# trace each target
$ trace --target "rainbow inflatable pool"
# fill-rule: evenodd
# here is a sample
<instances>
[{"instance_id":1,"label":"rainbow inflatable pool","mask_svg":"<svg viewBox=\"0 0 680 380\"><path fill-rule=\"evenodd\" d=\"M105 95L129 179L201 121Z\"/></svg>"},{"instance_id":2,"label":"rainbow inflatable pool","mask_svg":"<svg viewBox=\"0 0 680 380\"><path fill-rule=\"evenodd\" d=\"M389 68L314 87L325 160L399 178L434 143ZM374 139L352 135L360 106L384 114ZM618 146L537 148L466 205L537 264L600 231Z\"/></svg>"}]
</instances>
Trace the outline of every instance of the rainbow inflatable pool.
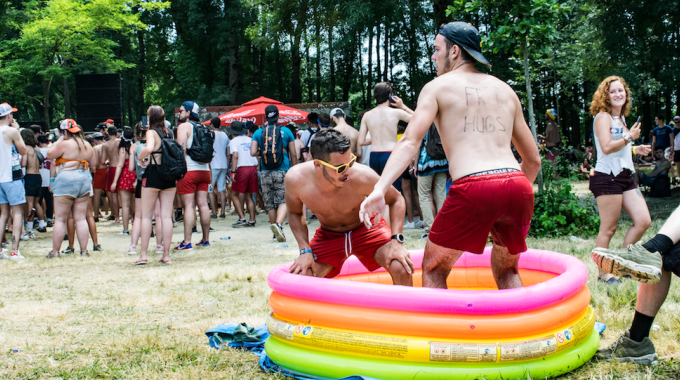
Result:
<instances>
[{"instance_id":1,"label":"rainbow inflatable pool","mask_svg":"<svg viewBox=\"0 0 680 380\"><path fill-rule=\"evenodd\" d=\"M289 274L287 264L276 268L267 277L271 290L270 305L273 311L268 327L271 336L265 344L266 352L274 363L289 370L330 379L359 375L388 380L407 379L520 379L554 377L573 370L591 359L598 347L600 337L594 329L594 314L590 306L590 292L586 285L587 269L579 259L558 253L531 249L520 257L519 266L524 288L498 291L490 269L491 248L487 248L482 256L465 252L454 266L448 281L449 290L422 288L421 266L423 251L410 251L416 270L413 287L393 286L390 275L383 269L369 273L354 256L346 262L339 276L332 280Z\"/></svg>"}]
</instances>

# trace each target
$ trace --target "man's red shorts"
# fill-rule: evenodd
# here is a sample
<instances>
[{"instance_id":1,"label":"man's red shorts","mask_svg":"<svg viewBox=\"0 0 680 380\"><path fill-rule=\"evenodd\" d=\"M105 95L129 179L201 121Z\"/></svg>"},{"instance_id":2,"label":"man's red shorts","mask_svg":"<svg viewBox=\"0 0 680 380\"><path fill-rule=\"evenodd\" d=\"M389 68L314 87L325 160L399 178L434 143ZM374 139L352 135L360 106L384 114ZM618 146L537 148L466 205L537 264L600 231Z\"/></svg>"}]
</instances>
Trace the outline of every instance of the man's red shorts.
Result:
<instances>
[{"instance_id":1,"label":"man's red shorts","mask_svg":"<svg viewBox=\"0 0 680 380\"><path fill-rule=\"evenodd\" d=\"M367 230L363 223L354 229L344 233L327 231L319 227L310 243L311 248L316 257L316 262L328 264L333 266L333 270L324 277L331 278L337 276L341 269L344 262L348 259L349 255L355 255L369 271L373 271L381 267L373 257L379 248L390 242L391 238L391 230L381 217L381 223Z\"/></svg>"},{"instance_id":2,"label":"man's red shorts","mask_svg":"<svg viewBox=\"0 0 680 380\"><path fill-rule=\"evenodd\" d=\"M118 189L116 187L116 191L111 192L111 185L112 185L115 178L116 167L109 167L108 169L106 183L106 189L105 187L106 192L110 192L114 193L114 194L118 192Z\"/></svg>"},{"instance_id":3,"label":"man's red shorts","mask_svg":"<svg viewBox=\"0 0 680 380\"><path fill-rule=\"evenodd\" d=\"M181 195L186 194L192 194L198 191L203 191L207 192L209 186L211 182L210 171L188 171L182 180L177 181L177 193Z\"/></svg>"},{"instance_id":4,"label":"man's red shorts","mask_svg":"<svg viewBox=\"0 0 680 380\"><path fill-rule=\"evenodd\" d=\"M232 185L232 191L239 193L259 193L257 166L245 166L237 168Z\"/></svg>"},{"instance_id":5,"label":"man's red shorts","mask_svg":"<svg viewBox=\"0 0 680 380\"><path fill-rule=\"evenodd\" d=\"M450 187L448 196L434 221L429 234L429 240L436 244L448 248L482 254L490 231L493 238L494 243L507 248L510 254L518 254L527 250L525 239L532 219L534 202L533 186L520 170L506 173L465 177L458 180Z\"/></svg>"},{"instance_id":6,"label":"man's red shorts","mask_svg":"<svg viewBox=\"0 0 680 380\"><path fill-rule=\"evenodd\" d=\"M93 188L95 189L102 190L106 190L107 182L107 170L106 168L102 168L95 171L93 181ZM115 175L115 170L114 173Z\"/></svg>"}]
</instances>

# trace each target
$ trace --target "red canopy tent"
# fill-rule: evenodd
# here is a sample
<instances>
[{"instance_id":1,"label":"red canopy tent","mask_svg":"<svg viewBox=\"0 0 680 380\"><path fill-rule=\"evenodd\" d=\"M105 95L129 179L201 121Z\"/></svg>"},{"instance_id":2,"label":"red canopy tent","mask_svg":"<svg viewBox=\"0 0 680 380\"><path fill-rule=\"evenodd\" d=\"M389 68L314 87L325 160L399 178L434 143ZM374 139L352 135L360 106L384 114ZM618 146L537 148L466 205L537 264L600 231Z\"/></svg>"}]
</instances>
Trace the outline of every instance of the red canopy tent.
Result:
<instances>
[{"instance_id":1,"label":"red canopy tent","mask_svg":"<svg viewBox=\"0 0 680 380\"><path fill-rule=\"evenodd\" d=\"M262 125L266 123L264 109L269 105L276 105L279 110L279 124L285 125L290 122L301 123L307 122L307 117L308 113L304 111L285 106L282 102L264 97L261 97L242 104L244 106L219 116L221 122L221 126L230 126L233 120L237 120L243 122L250 121L258 125ZM207 121L202 124L208 125L211 121Z\"/></svg>"}]
</instances>

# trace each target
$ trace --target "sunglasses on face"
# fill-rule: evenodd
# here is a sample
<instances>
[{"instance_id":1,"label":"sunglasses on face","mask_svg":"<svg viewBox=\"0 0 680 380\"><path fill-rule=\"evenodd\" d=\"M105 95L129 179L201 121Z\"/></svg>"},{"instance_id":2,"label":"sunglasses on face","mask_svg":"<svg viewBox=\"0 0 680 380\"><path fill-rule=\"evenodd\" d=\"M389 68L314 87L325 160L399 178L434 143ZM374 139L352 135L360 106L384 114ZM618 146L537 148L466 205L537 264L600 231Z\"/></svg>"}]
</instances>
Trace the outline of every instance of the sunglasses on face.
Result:
<instances>
[{"instance_id":1,"label":"sunglasses on face","mask_svg":"<svg viewBox=\"0 0 680 380\"><path fill-rule=\"evenodd\" d=\"M336 171L337 174L341 174L345 172L348 168L352 167L353 165L356 161L357 157L353 154L351 159L347 164L343 164L338 166L334 166L328 163L318 159L313 160L317 161L323 165L332 169Z\"/></svg>"}]
</instances>

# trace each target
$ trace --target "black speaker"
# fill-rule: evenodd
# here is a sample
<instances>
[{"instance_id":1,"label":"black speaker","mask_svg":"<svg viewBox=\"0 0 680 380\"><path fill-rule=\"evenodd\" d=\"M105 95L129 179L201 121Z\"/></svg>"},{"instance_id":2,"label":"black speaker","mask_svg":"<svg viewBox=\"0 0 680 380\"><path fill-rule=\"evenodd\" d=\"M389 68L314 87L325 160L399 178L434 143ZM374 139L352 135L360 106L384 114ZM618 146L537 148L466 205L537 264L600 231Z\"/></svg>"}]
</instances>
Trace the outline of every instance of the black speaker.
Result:
<instances>
[{"instance_id":1,"label":"black speaker","mask_svg":"<svg viewBox=\"0 0 680 380\"><path fill-rule=\"evenodd\" d=\"M86 75L76 75L76 121L82 126L84 131L93 131L98 124L109 119L114 120L115 127L122 128L122 104L121 81L120 74L88 74Z\"/></svg>"}]
</instances>

